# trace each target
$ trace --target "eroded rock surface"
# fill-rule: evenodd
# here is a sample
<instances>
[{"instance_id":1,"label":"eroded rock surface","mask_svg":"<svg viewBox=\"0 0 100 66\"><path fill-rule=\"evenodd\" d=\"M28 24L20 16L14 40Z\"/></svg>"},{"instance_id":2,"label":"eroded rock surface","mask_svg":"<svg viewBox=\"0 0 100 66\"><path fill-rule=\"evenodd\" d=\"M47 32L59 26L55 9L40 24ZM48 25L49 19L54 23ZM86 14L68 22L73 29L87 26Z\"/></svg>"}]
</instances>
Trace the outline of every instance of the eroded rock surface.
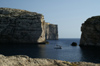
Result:
<instances>
[{"instance_id":1,"label":"eroded rock surface","mask_svg":"<svg viewBox=\"0 0 100 66\"><path fill-rule=\"evenodd\" d=\"M31 12L24 10L17 9L5 8L0 8L0 42L3 43L7 42L16 43L38 43L45 42L45 37L48 39L58 39L57 35L58 35L57 28L58 30L57 26L53 25L54 24L46 25L46 24L44 20L44 16L41 14L35 12ZM49 29L49 33L48 31ZM54 34L55 32L56 34ZM47 27L48 26L50 27Z\"/></svg>"},{"instance_id":2,"label":"eroded rock surface","mask_svg":"<svg viewBox=\"0 0 100 66\"><path fill-rule=\"evenodd\" d=\"M5 8L0 8L0 42L2 43L6 43L4 42L9 43L7 42L16 43L40 43L45 42L46 39L58 39L58 30L57 25L49 24L44 21L44 16L41 14L35 12L31 12L24 10L17 9Z\"/></svg>"},{"instance_id":3,"label":"eroded rock surface","mask_svg":"<svg viewBox=\"0 0 100 66\"><path fill-rule=\"evenodd\" d=\"M50 59L46 59L40 58L42 59L38 58L30 58L27 56L23 55L9 56L0 55L0 66L100 66L100 64L91 63L89 62L72 62L57 60Z\"/></svg>"},{"instance_id":4,"label":"eroded rock surface","mask_svg":"<svg viewBox=\"0 0 100 66\"><path fill-rule=\"evenodd\" d=\"M81 35L80 46L100 46L100 16L95 16L90 18L89 18L83 23L81 28L82 34Z\"/></svg>"}]
</instances>

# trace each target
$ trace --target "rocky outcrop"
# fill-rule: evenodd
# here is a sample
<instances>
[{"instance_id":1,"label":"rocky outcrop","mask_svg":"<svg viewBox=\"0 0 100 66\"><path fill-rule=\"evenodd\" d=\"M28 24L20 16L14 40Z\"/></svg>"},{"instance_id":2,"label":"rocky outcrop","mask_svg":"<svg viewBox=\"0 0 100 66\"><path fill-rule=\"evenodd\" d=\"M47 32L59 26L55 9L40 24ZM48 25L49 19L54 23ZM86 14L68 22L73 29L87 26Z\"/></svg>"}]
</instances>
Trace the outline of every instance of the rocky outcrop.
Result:
<instances>
[{"instance_id":1,"label":"rocky outcrop","mask_svg":"<svg viewBox=\"0 0 100 66\"><path fill-rule=\"evenodd\" d=\"M58 38L58 26L53 24L47 23L45 23L45 38L49 40L57 40Z\"/></svg>"},{"instance_id":2,"label":"rocky outcrop","mask_svg":"<svg viewBox=\"0 0 100 66\"><path fill-rule=\"evenodd\" d=\"M73 46L77 46L77 43L76 42L72 42L71 46L72 45Z\"/></svg>"},{"instance_id":3,"label":"rocky outcrop","mask_svg":"<svg viewBox=\"0 0 100 66\"><path fill-rule=\"evenodd\" d=\"M42 58L43 59L37 58L30 58L27 56L23 55L9 56L0 55L0 66L100 66L100 64L98 64L87 62L72 62L57 60L48 59L44 59Z\"/></svg>"},{"instance_id":4,"label":"rocky outcrop","mask_svg":"<svg viewBox=\"0 0 100 66\"><path fill-rule=\"evenodd\" d=\"M100 46L100 16L95 16L90 18L89 18L83 23L81 28L82 34L81 35L80 46Z\"/></svg>"},{"instance_id":5,"label":"rocky outcrop","mask_svg":"<svg viewBox=\"0 0 100 66\"><path fill-rule=\"evenodd\" d=\"M35 12L31 12L24 10L17 9L5 8L0 8L0 42L2 43L6 42L17 43L41 43L45 42L45 32L46 28L45 24L44 17L43 15ZM49 35L51 35L50 33Z\"/></svg>"}]
</instances>

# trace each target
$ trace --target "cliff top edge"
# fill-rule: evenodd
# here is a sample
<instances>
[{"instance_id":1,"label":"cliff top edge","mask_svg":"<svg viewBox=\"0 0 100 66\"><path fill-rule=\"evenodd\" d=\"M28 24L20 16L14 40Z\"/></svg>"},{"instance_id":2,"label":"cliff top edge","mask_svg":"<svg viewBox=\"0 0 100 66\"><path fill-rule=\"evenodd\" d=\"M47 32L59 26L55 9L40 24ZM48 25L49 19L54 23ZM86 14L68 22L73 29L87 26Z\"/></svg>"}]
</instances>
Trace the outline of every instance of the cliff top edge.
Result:
<instances>
[{"instance_id":1,"label":"cliff top edge","mask_svg":"<svg viewBox=\"0 0 100 66\"><path fill-rule=\"evenodd\" d=\"M31 16L35 15L36 16L44 16L42 14L35 12L33 12L25 10L18 9L12 8L8 8L0 7L0 15L4 16L4 15L8 16L7 15L13 16L12 15L20 16L18 15L25 15L26 14Z\"/></svg>"}]
</instances>

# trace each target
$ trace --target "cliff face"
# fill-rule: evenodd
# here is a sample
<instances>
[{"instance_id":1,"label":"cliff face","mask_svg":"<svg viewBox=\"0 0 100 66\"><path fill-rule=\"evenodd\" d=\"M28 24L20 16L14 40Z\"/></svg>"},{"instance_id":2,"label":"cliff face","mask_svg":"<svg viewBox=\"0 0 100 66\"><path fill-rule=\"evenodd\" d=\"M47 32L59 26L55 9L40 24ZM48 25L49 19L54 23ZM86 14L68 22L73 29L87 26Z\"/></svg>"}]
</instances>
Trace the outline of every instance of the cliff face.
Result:
<instances>
[{"instance_id":1,"label":"cliff face","mask_svg":"<svg viewBox=\"0 0 100 66\"><path fill-rule=\"evenodd\" d=\"M44 22L45 24L44 20L44 16L41 14L35 13L37 12L31 12L24 10L17 9L5 8L0 8L0 42L6 42L4 41L9 42L15 42L16 44L16 42L20 43L18 42L25 43L34 43L41 42L45 41L45 33Z\"/></svg>"},{"instance_id":2,"label":"cliff face","mask_svg":"<svg viewBox=\"0 0 100 66\"><path fill-rule=\"evenodd\" d=\"M53 40L57 40L58 38L58 26L53 24L47 23L45 23L45 35L46 39Z\"/></svg>"},{"instance_id":3,"label":"cliff face","mask_svg":"<svg viewBox=\"0 0 100 66\"><path fill-rule=\"evenodd\" d=\"M83 22L81 29L82 33L80 42L80 46L100 46L100 16L94 16L96 17L92 17L86 20L84 24Z\"/></svg>"},{"instance_id":4,"label":"cliff face","mask_svg":"<svg viewBox=\"0 0 100 66\"><path fill-rule=\"evenodd\" d=\"M45 17L41 14L39 14L35 12L31 12L24 10L17 9L5 8L0 8L0 42L9 42L13 43L11 42L18 43L40 43L45 42L45 39L58 39L58 30L57 25L56 25L45 23L44 18Z\"/></svg>"}]
</instances>

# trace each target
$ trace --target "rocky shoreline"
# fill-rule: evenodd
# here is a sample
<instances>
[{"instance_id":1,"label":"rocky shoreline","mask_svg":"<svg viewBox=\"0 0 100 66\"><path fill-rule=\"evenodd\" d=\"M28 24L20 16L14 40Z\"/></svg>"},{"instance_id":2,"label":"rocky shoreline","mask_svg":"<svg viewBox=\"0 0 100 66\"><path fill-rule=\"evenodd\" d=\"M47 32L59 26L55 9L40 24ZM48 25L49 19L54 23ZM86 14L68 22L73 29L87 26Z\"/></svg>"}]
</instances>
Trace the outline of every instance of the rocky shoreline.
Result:
<instances>
[{"instance_id":1,"label":"rocky shoreline","mask_svg":"<svg viewBox=\"0 0 100 66\"><path fill-rule=\"evenodd\" d=\"M5 56L0 54L0 66L100 66L100 64L93 63L89 62L72 62L57 60L50 59L38 58L29 58L28 56L24 55L8 56Z\"/></svg>"}]
</instances>

